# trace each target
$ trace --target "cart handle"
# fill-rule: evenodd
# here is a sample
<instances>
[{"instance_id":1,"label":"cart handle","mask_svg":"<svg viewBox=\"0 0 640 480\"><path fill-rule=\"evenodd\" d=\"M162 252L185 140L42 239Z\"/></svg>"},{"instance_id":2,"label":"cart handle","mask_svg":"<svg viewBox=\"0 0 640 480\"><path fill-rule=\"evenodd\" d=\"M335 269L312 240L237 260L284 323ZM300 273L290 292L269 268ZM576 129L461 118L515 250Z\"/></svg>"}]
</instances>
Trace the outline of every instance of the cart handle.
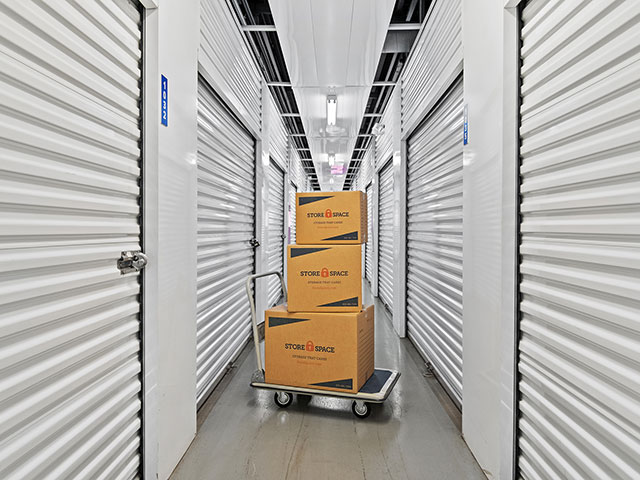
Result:
<instances>
[{"instance_id":1,"label":"cart handle","mask_svg":"<svg viewBox=\"0 0 640 480\"><path fill-rule=\"evenodd\" d=\"M247 277L246 284L246 291L249 299L251 310L251 316L253 335L254 345L257 361L258 371L264 372L262 363L262 359L260 350L258 329L256 317L256 310L254 298L251 291L251 282L256 279L273 275L277 275L279 277L282 289L283 297L285 304L287 301L287 291L283 276L280 272L276 271L259 274L254 274Z\"/></svg>"}]
</instances>

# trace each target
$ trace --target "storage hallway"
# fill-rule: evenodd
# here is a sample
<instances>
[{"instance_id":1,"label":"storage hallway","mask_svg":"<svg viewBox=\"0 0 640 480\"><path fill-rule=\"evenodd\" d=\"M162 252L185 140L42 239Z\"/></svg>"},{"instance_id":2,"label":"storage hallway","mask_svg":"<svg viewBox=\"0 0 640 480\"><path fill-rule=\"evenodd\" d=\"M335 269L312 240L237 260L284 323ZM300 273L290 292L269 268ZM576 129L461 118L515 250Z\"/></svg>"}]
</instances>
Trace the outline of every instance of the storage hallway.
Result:
<instances>
[{"instance_id":1,"label":"storage hallway","mask_svg":"<svg viewBox=\"0 0 640 480\"><path fill-rule=\"evenodd\" d=\"M0 0L0 479L346 479L595 479L640 479L640 1L629 0ZM371 405L368 418L357 418L350 399L298 394L285 409L274 403L274 391L250 387L257 370L247 280L252 273L287 272L287 246L296 243L296 193L313 192L327 196L340 191L366 192L367 230L361 261L364 302L375 306L375 366L402 374L384 402ZM264 311L284 301L277 276L250 282L259 322L264 323Z\"/></svg>"}]
</instances>

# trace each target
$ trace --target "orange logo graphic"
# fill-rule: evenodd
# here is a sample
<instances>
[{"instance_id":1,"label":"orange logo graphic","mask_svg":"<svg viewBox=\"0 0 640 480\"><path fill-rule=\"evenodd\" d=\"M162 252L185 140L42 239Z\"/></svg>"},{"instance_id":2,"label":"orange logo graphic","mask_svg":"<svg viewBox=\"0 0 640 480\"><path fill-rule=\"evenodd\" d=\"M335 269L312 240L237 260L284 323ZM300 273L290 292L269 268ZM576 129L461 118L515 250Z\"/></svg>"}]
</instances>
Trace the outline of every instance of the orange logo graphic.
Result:
<instances>
[{"instance_id":1,"label":"orange logo graphic","mask_svg":"<svg viewBox=\"0 0 640 480\"><path fill-rule=\"evenodd\" d=\"M312 341L308 341L306 344L306 351L314 351L314 345Z\"/></svg>"}]
</instances>

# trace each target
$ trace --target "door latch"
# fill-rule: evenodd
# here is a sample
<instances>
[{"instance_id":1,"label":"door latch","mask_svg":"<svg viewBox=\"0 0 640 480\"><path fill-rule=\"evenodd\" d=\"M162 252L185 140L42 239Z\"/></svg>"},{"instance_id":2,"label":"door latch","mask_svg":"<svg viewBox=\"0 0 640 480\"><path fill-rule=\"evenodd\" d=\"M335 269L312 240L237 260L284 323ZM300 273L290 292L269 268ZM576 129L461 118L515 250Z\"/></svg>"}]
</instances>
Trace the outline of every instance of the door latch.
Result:
<instances>
[{"instance_id":1,"label":"door latch","mask_svg":"<svg viewBox=\"0 0 640 480\"><path fill-rule=\"evenodd\" d=\"M121 255L117 262L117 267L121 272L123 274L134 272L138 272L142 270L148 263L148 259L146 255L139 251L124 251Z\"/></svg>"},{"instance_id":2,"label":"door latch","mask_svg":"<svg viewBox=\"0 0 640 480\"><path fill-rule=\"evenodd\" d=\"M260 242L258 241L256 237L253 237L249 242L252 247L255 248L259 247L260 246Z\"/></svg>"}]
</instances>

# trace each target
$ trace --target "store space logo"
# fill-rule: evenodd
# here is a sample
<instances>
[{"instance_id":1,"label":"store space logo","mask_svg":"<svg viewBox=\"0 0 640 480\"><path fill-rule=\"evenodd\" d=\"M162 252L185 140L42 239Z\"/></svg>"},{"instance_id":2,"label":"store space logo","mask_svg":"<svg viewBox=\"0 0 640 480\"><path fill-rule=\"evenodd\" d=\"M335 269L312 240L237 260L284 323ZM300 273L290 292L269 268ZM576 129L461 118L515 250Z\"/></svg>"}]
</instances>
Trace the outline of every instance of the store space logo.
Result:
<instances>
[{"instance_id":1,"label":"store space logo","mask_svg":"<svg viewBox=\"0 0 640 480\"><path fill-rule=\"evenodd\" d=\"M323 278L336 277L349 277L349 270L330 270L325 267L319 270L300 270L300 276L307 277L319 277Z\"/></svg>"},{"instance_id":2,"label":"store space logo","mask_svg":"<svg viewBox=\"0 0 640 480\"><path fill-rule=\"evenodd\" d=\"M309 340L304 344L300 343L285 343L285 350L294 350L311 352L335 354L335 346L331 346L315 345L313 341Z\"/></svg>"},{"instance_id":3,"label":"store space logo","mask_svg":"<svg viewBox=\"0 0 640 480\"><path fill-rule=\"evenodd\" d=\"M349 211L332 211L331 209L326 209L323 213L322 211L318 212L307 212L307 218L344 218L349 217Z\"/></svg>"}]
</instances>

